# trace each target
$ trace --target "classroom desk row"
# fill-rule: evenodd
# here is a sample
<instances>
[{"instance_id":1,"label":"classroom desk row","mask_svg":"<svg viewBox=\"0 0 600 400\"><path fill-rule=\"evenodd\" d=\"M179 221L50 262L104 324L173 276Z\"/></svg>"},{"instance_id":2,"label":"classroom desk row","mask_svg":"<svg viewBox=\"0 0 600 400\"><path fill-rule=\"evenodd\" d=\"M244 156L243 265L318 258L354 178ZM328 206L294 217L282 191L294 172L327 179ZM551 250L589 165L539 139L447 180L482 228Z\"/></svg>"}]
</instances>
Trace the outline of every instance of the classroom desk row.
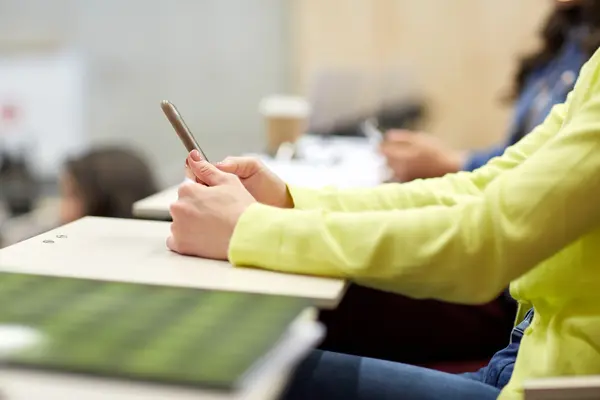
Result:
<instances>
[{"instance_id":1,"label":"classroom desk row","mask_svg":"<svg viewBox=\"0 0 600 400\"><path fill-rule=\"evenodd\" d=\"M343 280L278 273L251 268L235 268L226 262L184 256L168 251L165 241L171 231L169 222L93 217L86 217L77 221L0 250L0 270L58 276L163 285L215 290L248 292L299 297L308 299L319 307L334 308L340 301L346 286Z\"/></svg>"},{"instance_id":2,"label":"classroom desk row","mask_svg":"<svg viewBox=\"0 0 600 400\"><path fill-rule=\"evenodd\" d=\"M44 275L205 289L270 294L305 298L318 307L333 308L340 302L347 284L342 280L283 274L255 269L234 268L229 263L183 256L170 252L164 242L169 233L169 222L87 217L0 250L0 271L28 273ZM185 399L198 398L212 400L237 399L276 399L289 377L291 367L302 357L301 352L278 368L261 377L250 391L229 393L146 384L124 383L109 379L74 377L67 374L53 374L21 370L0 370L0 398L9 400L63 398L109 399Z\"/></svg>"}]
</instances>

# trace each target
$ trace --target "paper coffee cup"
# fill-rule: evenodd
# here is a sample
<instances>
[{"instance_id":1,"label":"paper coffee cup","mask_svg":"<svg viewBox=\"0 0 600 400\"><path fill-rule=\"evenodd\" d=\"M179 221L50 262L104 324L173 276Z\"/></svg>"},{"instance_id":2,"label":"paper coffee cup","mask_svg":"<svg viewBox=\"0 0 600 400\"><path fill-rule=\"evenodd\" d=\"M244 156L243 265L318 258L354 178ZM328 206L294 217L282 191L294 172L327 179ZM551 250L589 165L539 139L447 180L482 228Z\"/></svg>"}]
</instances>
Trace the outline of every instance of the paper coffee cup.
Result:
<instances>
[{"instance_id":1,"label":"paper coffee cup","mask_svg":"<svg viewBox=\"0 0 600 400\"><path fill-rule=\"evenodd\" d=\"M259 105L259 110L265 121L267 145L267 151L270 155L274 155L283 143L295 143L305 131L309 114L309 106L307 101L303 97L283 96L269 96L261 101Z\"/></svg>"}]
</instances>

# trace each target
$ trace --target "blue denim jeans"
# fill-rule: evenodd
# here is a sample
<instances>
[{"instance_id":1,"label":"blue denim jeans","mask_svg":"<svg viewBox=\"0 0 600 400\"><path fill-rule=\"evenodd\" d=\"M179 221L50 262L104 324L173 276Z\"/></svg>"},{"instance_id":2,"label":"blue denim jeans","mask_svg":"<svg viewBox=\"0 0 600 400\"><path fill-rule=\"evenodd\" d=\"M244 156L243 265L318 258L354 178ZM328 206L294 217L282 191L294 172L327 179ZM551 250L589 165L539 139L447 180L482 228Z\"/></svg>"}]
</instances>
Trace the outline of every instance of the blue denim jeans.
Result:
<instances>
[{"instance_id":1,"label":"blue denim jeans","mask_svg":"<svg viewBox=\"0 0 600 400\"><path fill-rule=\"evenodd\" d=\"M495 354L487 366L474 373L456 375L404 364L316 350L300 365L282 399L289 400L339 400L461 400L466 399L493 400L497 398L501 390L510 379L521 339L524 331L530 323L533 316L533 310L529 310L523 322L513 329L510 344L504 349Z\"/></svg>"},{"instance_id":2,"label":"blue denim jeans","mask_svg":"<svg viewBox=\"0 0 600 400\"><path fill-rule=\"evenodd\" d=\"M511 339L509 345L494 355L487 366L474 373L463 374L462 376L502 389L511 378L521 340L525 330L530 324L533 318L534 309L530 309L525 316L524 320L513 329L511 335Z\"/></svg>"}]
</instances>

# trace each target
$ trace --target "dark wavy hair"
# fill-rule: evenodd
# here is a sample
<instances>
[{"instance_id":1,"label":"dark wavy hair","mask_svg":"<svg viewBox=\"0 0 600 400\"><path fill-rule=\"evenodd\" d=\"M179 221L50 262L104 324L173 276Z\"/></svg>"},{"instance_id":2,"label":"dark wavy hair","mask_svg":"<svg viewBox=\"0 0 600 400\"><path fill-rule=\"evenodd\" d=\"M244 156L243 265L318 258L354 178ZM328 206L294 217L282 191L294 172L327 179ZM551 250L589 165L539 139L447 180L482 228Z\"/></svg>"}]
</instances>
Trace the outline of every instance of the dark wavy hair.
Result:
<instances>
[{"instance_id":1,"label":"dark wavy hair","mask_svg":"<svg viewBox=\"0 0 600 400\"><path fill-rule=\"evenodd\" d=\"M91 216L126 218L132 218L132 207L133 203L156 192L157 186L150 168L141 156L130 150L118 147L105 147L92 150L82 156L66 161L65 169L75 182L78 191L84 202L84 210L86 215Z\"/></svg>"},{"instance_id":2,"label":"dark wavy hair","mask_svg":"<svg viewBox=\"0 0 600 400\"><path fill-rule=\"evenodd\" d=\"M582 31L580 47L590 58L600 45L600 0L578 0L569 5L556 6L552 13L547 18L540 32L542 44L538 50L521 58L515 75L512 93L510 97L514 99L520 94L524 87L528 75L535 70L544 66L557 56L565 42L570 30L575 27L581 27Z\"/></svg>"}]
</instances>

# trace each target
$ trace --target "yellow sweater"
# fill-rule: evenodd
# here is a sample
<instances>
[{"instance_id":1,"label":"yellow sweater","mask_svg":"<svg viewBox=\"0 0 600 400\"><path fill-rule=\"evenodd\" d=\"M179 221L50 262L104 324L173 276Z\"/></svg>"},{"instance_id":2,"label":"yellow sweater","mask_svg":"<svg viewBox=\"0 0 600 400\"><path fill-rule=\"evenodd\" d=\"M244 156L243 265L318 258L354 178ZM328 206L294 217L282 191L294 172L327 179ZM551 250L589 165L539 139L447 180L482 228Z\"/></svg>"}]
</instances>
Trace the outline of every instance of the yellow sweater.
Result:
<instances>
[{"instance_id":1,"label":"yellow sweater","mask_svg":"<svg viewBox=\"0 0 600 400\"><path fill-rule=\"evenodd\" d=\"M453 174L445 177L359 190L312 190L290 188L296 209L288 210L254 204L242 215L230 244L230 260L237 265L261 267L285 272L346 277L363 284L419 298L433 298L453 302L475 304L489 301L511 282L511 294L520 302L532 304L537 312L524 336L512 379L500 396L501 400L522 399L522 381L527 378L600 373L600 51L583 68L579 80L566 103L555 107L544 123L503 155L474 172Z\"/></svg>"}]
</instances>

